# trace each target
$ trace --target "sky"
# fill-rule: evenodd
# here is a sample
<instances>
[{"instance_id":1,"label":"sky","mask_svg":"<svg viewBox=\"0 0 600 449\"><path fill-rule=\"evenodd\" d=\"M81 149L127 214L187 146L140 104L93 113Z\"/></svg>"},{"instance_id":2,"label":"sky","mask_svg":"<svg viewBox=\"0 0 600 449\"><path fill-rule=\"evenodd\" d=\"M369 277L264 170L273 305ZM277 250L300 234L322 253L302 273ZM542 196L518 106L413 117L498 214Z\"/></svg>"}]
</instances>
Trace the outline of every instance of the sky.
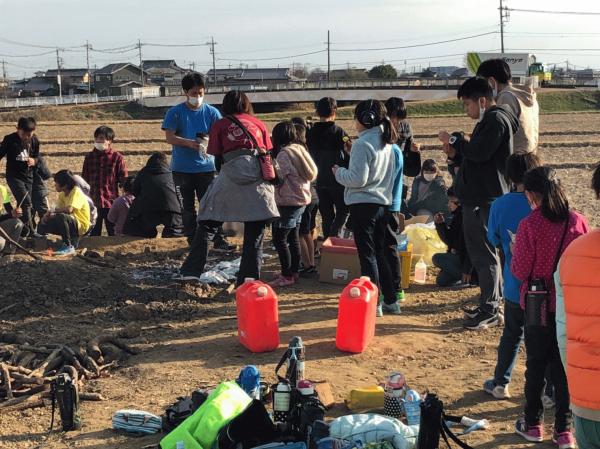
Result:
<instances>
[{"instance_id":1,"label":"sky","mask_svg":"<svg viewBox=\"0 0 600 449\"><path fill-rule=\"evenodd\" d=\"M143 59L175 59L180 66L206 72L213 65L207 42L214 37L217 68L237 67L241 64L262 67L289 67L293 64L309 64L309 69L327 69L326 41L328 29L331 36L331 68L338 69L350 66L369 68L383 62L408 71L423 69L428 66L452 65L463 66L466 51L500 51L499 0L252 0L209 1L205 0L99 0L95 1L57 0L0 0L0 61L5 60L7 73L12 79L57 66L55 48L60 48L63 68L86 67L86 40L91 45L90 66L99 68L114 62L139 62L137 43L141 39ZM542 62L564 67L568 59L570 66L600 68L600 16L544 14L512 11L505 27L505 51L533 53ZM568 11L600 12L600 3L596 0L504 0L504 5L510 8ZM173 45L202 44L196 47L163 47L149 44ZM432 45L422 45L472 36L478 37ZM417 46L412 48L379 50L384 47Z\"/></svg>"}]
</instances>

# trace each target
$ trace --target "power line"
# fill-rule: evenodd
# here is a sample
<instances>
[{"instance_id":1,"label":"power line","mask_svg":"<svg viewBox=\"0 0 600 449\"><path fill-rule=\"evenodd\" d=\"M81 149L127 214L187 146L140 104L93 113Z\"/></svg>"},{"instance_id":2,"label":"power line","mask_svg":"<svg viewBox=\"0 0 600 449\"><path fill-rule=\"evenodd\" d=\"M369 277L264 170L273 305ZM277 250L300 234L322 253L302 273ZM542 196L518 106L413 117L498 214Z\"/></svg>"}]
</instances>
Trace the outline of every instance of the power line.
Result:
<instances>
[{"instance_id":1,"label":"power line","mask_svg":"<svg viewBox=\"0 0 600 449\"><path fill-rule=\"evenodd\" d=\"M497 31L490 32L484 33L468 36L446 40L426 43L402 46L389 47L373 48L349 49L333 49L330 51L339 52L351 52L374 51L378 51L391 50L402 49L415 48L436 45L472 39L489 35L494 35L500 33Z\"/></svg>"},{"instance_id":2,"label":"power line","mask_svg":"<svg viewBox=\"0 0 600 449\"><path fill-rule=\"evenodd\" d=\"M600 48L533 48L521 49L511 48L510 51L520 51L524 52L541 51L593 51L600 51Z\"/></svg>"},{"instance_id":3,"label":"power line","mask_svg":"<svg viewBox=\"0 0 600 449\"><path fill-rule=\"evenodd\" d=\"M156 47L200 47L209 46L210 44L211 43L195 44L168 44L148 43L142 43L143 46Z\"/></svg>"},{"instance_id":4,"label":"power line","mask_svg":"<svg viewBox=\"0 0 600 449\"><path fill-rule=\"evenodd\" d=\"M290 59L298 57L311 55L323 53L328 50L320 50L318 51L311 52L300 54L292 55L280 57L264 58L250 58L244 59L222 58L218 58L219 61L233 61L237 62L256 61L264 61L279 60Z\"/></svg>"},{"instance_id":5,"label":"power line","mask_svg":"<svg viewBox=\"0 0 600 449\"><path fill-rule=\"evenodd\" d=\"M529 9L511 8L504 8L508 11L514 12L535 13L549 14L570 15L575 15L596 16L600 16L600 12L595 12L573 11L562 11L540 10Z\"/></svg>"},{"instance_id":6,"label":"power line","mask_svg":"<svg viewBox=\"0 0 600 449\"><path fill-rule=\"evenodd\" d=\"M55 49L51 51L45 52L37 54L23 55L14 55L4 54L0 54L1 57L18 58L25 58L42 56L46 55L53 54L55 53Z\"/></svg>"}]
</instances>

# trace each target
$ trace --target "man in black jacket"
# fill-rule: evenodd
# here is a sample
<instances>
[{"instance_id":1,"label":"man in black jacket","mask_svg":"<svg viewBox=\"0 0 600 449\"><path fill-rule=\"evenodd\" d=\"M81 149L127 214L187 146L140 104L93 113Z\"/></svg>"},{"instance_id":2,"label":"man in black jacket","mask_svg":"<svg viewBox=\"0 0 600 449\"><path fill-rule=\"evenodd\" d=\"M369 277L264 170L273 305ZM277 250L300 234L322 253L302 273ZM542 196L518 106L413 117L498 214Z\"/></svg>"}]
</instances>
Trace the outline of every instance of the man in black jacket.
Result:
<instances>
[{"instance_id":1,"label":"man in black jacket","mask_svg":"<svg viewBox=\"0 0 600 449\"><path fill-rule=\"evenodd\" d=\"M438 235L448 248L448 252L434 254L432 259L433 265L441 269L437 277L436 282L438 286L445 287L455 287L468 286L471 282L472 265L466 248L462 222L462 207L452 188L447 190L448 202L448 207L450 211L449 217L447 219L442 212L438 212L434 217L434 221Z\"/></svg>"},{"instance_id":2,"label":"man in black jacket","mask_svg":"<svg viewBox=\"0 0 600 449\"><path fill-rule=\"evenodd\" d=\"M32 221L32 197L33 171L39 152L39 141L34 134L36 123L35 119L31 117L21 117L18 121L16 132L5 136L3 140L0 144L0 159L6 156L7 160L6 165L6 181L18 205L22 210L22 214L21 219L24 224L23 234L26 236L32 233L34 228Z\"/></svg>"},{"instance_id":3,"label":"man in black jacket","mask_svg":"<svg viewBox=\"0 0 600 449\"><path fill-rule=\"evenodd\" d=\"M133 183L131 193L136 196L131 206L123 229L124 234L148 238L154 238L157 234L157 225L163 224L162 238L184 236L175 229L181 220L181 206L176 191L171 169L169 167L166 156L162 153L154 153L149 159L145 167L140 170Z\"/></svg>"},{"instance_id":4,"label":"man in black jacket","mask_svg":"<svg viewBox=\"0 0 600 449\"><path fill-rule=\"evenodd\" d=\"M316 111L320 118L307 133L307 143L308 149L318 169L318 174L316 182L316 189L319 199L319 209L322 219L322 228L324 237L339 237L349 215L349 209L344 200L344 187L337 182L332 171L333 166L348 168L349 156L346 151L349 142L349 138L345 131L335 123L337 107L337 103L335 99L328 97L324 97L317 102Z\"/></svg>"},{"instance_id":5,"label":"man in black jacket","mask_svg":"<svg viewBox=\"0 0 600 449\"><path fill-rule=\"evenodd\" d=\"M499 320L498 310L501 293L501 265L496 250L487 239L487 225L491 203L498 197L510 191L505 174L506 159L513 153L513 135L518 129L518 119L510 109L496 106L491 88L484 78L473 77L465 81L459 90L457 96L462 102L468 116L478 121L469 140L463 133L456 132L451 135L446 131L439 131L439 138L442 142L450 163L459 167L455 177L454 186L456 194L463 206L463 226L466 246L472 263L477 273L481 291L478 308L465 310L466 320L463 327L474 330L497 325Z\"/></svg>"}]
</instances>

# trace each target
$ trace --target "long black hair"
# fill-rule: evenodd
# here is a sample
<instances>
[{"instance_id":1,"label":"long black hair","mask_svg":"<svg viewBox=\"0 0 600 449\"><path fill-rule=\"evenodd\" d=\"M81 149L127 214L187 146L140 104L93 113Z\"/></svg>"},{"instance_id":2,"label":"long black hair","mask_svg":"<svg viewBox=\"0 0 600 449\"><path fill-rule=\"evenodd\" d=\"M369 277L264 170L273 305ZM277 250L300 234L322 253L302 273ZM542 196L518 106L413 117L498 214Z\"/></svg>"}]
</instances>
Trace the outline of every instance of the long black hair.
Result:
<instances>
[{"instance_id":1,"label":"long black hair","mask_svg":"<svg viewBox=\"0 0 600 449\"><path fill-rule=\"evenodd\" d=\"M66 187L69 192L77 185L73 174L70 170L64 169L55 173L53 178L54 182L62 187Z\"/></svg>"},{"instance_id":2,"label":"long black hair","mask_svg":"<svg viewBox=\"0 0 600 449\"><path fill-rule=\"evenodd\" d=\"M370 99L358 103L354 112L354 118L360 122L365 128L369 129L378 126L383 125L383 130L382 139L384 144L394 144L397 140L397 133L393 126L391 121L387 114L387 111L384 105L380 100Z\"/></svg>"},{"instance_id":3,"label":"long black hair","mask_svg":"<svg viewBox=\"0 0 600 449\"><path fill-rule=\"evenodd\" d=\"M540 209L543 216L552 222L562 222L569 218L569 203L560 181L557 176L555 170L546 166L540 166L529 171L525 174L523 182L526 191L538 194L542 199L542 203Z\"/></svg>"}]
</instances>

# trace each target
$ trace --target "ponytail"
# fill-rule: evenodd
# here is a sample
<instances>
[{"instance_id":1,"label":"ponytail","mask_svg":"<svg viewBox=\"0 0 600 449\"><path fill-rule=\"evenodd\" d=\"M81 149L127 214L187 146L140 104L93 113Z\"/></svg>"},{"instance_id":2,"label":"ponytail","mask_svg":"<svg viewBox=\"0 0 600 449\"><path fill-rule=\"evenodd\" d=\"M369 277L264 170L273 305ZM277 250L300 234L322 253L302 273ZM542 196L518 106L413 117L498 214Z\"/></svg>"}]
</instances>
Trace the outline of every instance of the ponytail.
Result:
<instances>
[{"instance_id":1,"label":"ponytail","mask_svg":"<svg viewBox=\"0 0 600 449\"><path fill-rule=\"evenodd\" d=\"M383 128L382 140L384 144L391 144L397 142L397 132L390 119L387 114L386 108L382 102L378 100L370 99L358 103L354 112L354 117L360 123L368 129L381 125Z\"/></svg>"},{"instance_id":2,"label":"ponytail","mask_svg":"<svg viewBox=\"0 0 600 449\"><path fill-rule=\"evenodd\" d=\"M382 138L383 142L387 144L391 144L395 143L398 139L397 131L393 125L390 118L386 115L383 120L382 125L383 123L383 133Z\"/></svg>"},{"instance_id":3,"label":"ponytail","mask_svg":"<svg viewBox=\"0 0 600 449\"><path fill-rule=\"evenodd\" d=\"M538 194L542 200L540 208L541 212L544 217L552 222L561 222L567 220L569 216L569 204L568 199L556 174L556 170L543 166L532 169L525 174L524 181L525 190L531 192Z\"/></svg>"}]
</instances>

